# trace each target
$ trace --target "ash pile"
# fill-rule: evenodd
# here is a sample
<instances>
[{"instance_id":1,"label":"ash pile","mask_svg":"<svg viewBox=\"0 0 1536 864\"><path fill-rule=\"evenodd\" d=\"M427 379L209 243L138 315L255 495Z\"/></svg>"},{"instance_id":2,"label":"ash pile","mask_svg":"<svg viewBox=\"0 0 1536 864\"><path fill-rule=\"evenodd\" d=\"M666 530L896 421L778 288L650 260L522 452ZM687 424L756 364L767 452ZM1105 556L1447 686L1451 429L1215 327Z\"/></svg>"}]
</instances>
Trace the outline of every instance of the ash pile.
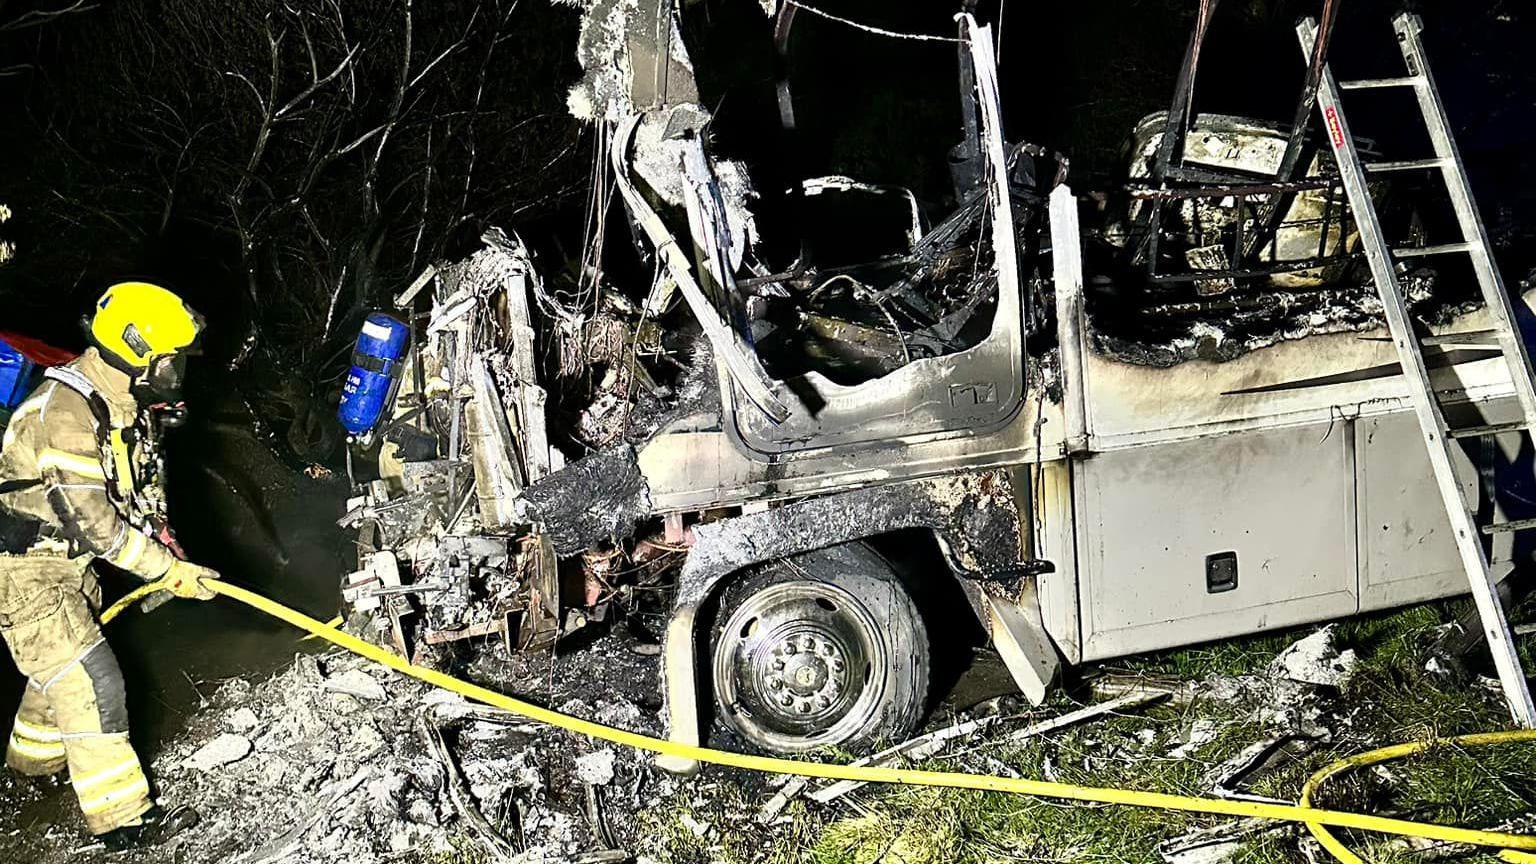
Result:
<instances>
[{"instance_id":1,"label":"ash pile","mask_svg":"<svg viewBox=\"0 0 1536 864\"><path fill-rule=\"evenodd\" d=\"M648 758L634 751L610 748L465 701L379 669L351 655L300 655L291 667L264 683L230 680L212 694L193 727L155 760L155 774L179 801L196 801L203 820L197 829L175 837L166 852L179 860L363 864L451 855L522 862L630 860L623 848L636 842L635 813L671 792L675 781L651 768ZM561 711L612 725L655 733L656 717L610 687L601 700L544 690ZM538 691L536 681L504 682ZM570 679L596 680L572 670Z\"/></svg>"}]
</instances>

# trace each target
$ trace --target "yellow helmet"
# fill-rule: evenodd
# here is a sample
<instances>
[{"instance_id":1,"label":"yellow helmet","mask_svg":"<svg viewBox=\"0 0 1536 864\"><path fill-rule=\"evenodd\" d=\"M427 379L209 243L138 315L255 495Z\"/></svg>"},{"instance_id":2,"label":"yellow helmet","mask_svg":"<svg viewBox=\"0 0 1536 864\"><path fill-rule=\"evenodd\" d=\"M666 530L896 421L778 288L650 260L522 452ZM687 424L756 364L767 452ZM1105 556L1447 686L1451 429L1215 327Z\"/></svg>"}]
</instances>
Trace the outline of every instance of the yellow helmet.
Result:
<instances>
[{"instance_id":1,"label":"yellow helmet","mask_svg":"<svg viewBox=\"0 0 1536 864\"><path fill-rule=\"evenodd\" d=\"M193 346L203 327L202 319L172 292L156 285L140 282L126 282L110 286L97 302L90 326L91 337L109 360L131 372L147 369L156 357L175 354Z\"/></svg>"}]
</instances>

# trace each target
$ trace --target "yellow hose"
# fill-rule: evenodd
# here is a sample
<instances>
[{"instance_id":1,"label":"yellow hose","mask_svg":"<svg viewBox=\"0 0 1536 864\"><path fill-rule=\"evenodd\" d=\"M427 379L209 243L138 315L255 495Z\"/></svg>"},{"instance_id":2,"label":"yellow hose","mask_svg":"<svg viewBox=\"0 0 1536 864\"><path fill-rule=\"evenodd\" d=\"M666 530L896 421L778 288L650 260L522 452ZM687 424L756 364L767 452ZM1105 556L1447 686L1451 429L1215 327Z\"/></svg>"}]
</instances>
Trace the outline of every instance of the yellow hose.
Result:
<instances>
[{"instance_id":1,"label":"yellow hose","mask_svg":"<svg viewBox=\"0 0 1536 864\"><path fill-rule=\"evenodd\" d=\"M135 589L108 608L101 616L100 620L102 625L109 623L124 611L144 598L165 588L165 584L162 580L145 584Z\"/></svg>"},{"instance_id":2,"label":"yellow hose","mask_svg":"<svg viewBox=\"0 0 1536 864\"><path fill-rule=\"evenodd\" d=\"M849 781L966 789L1214 815L1304 823L1343 864L1358 864L1361 860L1331 836L1324 827L1348 828L1455 843L1536 852L1536 836L1461 828L1341 811L1314 809L1309 806L1310 793L1327 777L1386 752L1374 762L1419 752L1433 745L1430 741L1408 744L1356 756L1331 766L1310 779L1299 806L1200 797L965 773L817 763L730 752L665 740L565 715L411 663L395 654L251 591L222 581L203 581L205 587L405 675L539 722L608 742L670 756L760 772ZM1536 732L1504 732L1450 739L1462 743L1485 744L1536 739ZM131 593L102 615L105 624L138 599L164 586L153 582Z\"/></svg>"},{"instance_id":3,"label":"yellow hose","mask_svg":"<svg viewBox=\"0 0 1536 864\"><path fill-rule=\"evenodd\" d=\"M1536 741L1536 730L1515 730L1489 733L1480 733L1394 745L1351 756L1328 765L1311 776L1303 786L1299 802L1301 807L1310 807L1315 792L1328 779L1346 771L1420 754L1439 746L1451 745L1465 747L1486 746ZM1308 829L1324 848L1342 864L1368 864L1364 860L1343 844L1324 825L1310 820L1307 824ZM1501 855L1505 861L1523 864L1536 864L1536 856L1507 849Z\"/></svg>"}]
</instances>

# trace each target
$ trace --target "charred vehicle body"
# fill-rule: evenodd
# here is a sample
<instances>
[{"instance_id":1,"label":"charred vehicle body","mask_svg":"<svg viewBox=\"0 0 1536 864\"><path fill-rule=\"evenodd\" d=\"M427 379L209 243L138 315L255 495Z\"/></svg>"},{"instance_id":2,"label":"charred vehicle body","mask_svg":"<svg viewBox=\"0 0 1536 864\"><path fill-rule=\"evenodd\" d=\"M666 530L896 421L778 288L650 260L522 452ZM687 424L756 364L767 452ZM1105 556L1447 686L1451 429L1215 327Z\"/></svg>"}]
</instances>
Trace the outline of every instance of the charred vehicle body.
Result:
<instances>
[{"instance_id":1,"label":"charred vehicle body","mask_svg":"<svg viewBox=\"0 0 1536 864\"><path fill-rule=\"evenodd\" d=\"M582 31L584 78L570 102L601 131L600 193L616 196L656 278L643 293L606 288L596 259L578 275L581 303L548 288L519 239L494 231L471 260L433 269L400 295L399 356L358 360L357 385L370 373L391 379L392 413L353 429L364 448L379 447L379 478L363 486L344 521L359 528L363 563L344 588L354 614L412 657L459 639L496 635L514 648L544 647L657 584L673 585L663 629L666 707L672 738L695 744L726 728L752 746L785 753L870 744L910 733L928 705L931 649L951 636L924 624L924 584L957 585L1026 696L1038 703L1064 666L1349 615L1466 591L1392 348L1331 161L1304 134L1312 106L1304 97L1294 127L1189 111L1190 59L1171 111L1148 117L1131 136L1124 187L1079 201L1066 184L1066 160L1004 138L990 29L960 16L963 141L954 151L954 208L931 221L910 193L837 177L806 180L793 197L809 209L831 198L886 204L902 248L860 266L763 260L744 166L714 156L683 41L656 0L626 6L597 0ZM1469 417L1497 424L1510 409L1510 392L1475 337L1486 314L1423 267L1416 313L1443 342L1431 374ZM1515 507L1494 481L1521 457L1497 436L1464 459L1466 487L1491 510ZM892 562L877 541L896 535L929 537L942 565L917 574ZM557 413L587 453L554 446ZM574 410L553 395L579 381L585 396ZM1507 534L1492 541L1499 561L1513 558ZM777 23L783 41L796 7L784 6ZM791 123L794 97L784 85L780 109Z\"/></svg>"}]
</instances>

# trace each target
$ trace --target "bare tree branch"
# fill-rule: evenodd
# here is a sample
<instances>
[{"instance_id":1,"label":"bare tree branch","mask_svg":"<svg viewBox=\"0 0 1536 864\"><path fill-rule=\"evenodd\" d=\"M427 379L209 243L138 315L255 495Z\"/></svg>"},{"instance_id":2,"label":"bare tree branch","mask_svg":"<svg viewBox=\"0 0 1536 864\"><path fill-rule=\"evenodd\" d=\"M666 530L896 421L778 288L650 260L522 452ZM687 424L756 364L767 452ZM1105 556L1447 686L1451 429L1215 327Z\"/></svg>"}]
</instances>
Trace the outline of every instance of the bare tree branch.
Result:
<instances>
[{"instance_id":1,"label":"bare tree branch","mask_svg":"<svg viewBox=\"0 0 1536 864\"><path fill-rule=\"evenodd\" d=\"M13 20L0 24L0 32L16 31L45 25L65 16L92 11L100 7L88 0L77 0L62 8L47 10L33 10L18 16Z\"/></svg>"},{"instance_id":2,"label":"bare tree branch","mask_svg":"<svg viewBox=\"0 0 1536 864\"><path fill-rule=\"evenodd\" d=\"M113 101L105 112L135 153L132 160L93 141L74 100L42 97L27 103L40 129L58 130L60 166L67 166L51 218L71 237L106 230L116 236L222 236L238 247L240 278L234 302L247 329L232 366L244 366L308 399L327 377L307 364L323 363L372 295L440 256L467 219L510 218L568 200L575 170L571 153L586 146L561 108L565 52L533 44L539 77L523 79L526 55L512 42L514 0L465 0L452 7L416 5L418 0L374 0L367 21L349 22L343 0L200 0L195 4L107 4L97 0L40 0L59 12L99 7L108 49L96 58ZM36 76L38 93L61 93L47 76ZM502 81L535 82L535 86L503 90ZM0 67L0 76L22 74L28 66ZM292 410L269 405L275 418Z\"/></svg>"},{"instance_id":3,"label":"bare tree branch","mask_svg":"<svg viewBox=\"0 0 1536 864\"><path fill-rule=\"evenodd\" d=\"M480 8L476 7L458 40L443 50L432 60L413 78L405 86L406 91L412 89L419 83L443 60L451 54L456 52L465 46L479 18Z\"/></svg>"},{"instance_id":4,"label":"bare tree branch","mask_svg":"<svg viewBox=\"0 0 1536 864\"><path fill-rule=\"evenodd\" d=\"M431 186L433 175L433 142L432 129L429 125L426 144L425 175L422 181L422 194L420 208L420 215L417 220L416 231L412 246L411 259L407 272L415 272L418 268L418 262L423 237L428 223Z\"/></svg>"},{"instance_id":5,"label":"bare tree branch","mask_svg":"<svg viewBox=\"0 0 1536 864\"><path fill-rule=\"evenodd\" d=\"M267 104L263 96L250 79L244 73L231 71L223 74L241 81L247 85L256 100L258 107L263 113L267 112Z\"/></svg>"},{"instance_id":6,"label":"bare tree branch","mask_svg":"<svg viewBox=\"0 0 1536 864\"><path fill-rule=\"evenodd\" d=\"M333 70L322 78L314 80L306 89L286 103L274 113L275 118L281 118L292 110L306 101L321 88L328 84L343 72L357 55L361 46L354 46Z\"/></svg>"},{"instance_id":7,"label":"bare tree branch","mask_svg":"<svg viewBox=\"0 0 1536 864\"><path fill-rule=\"evenodd\" d=\"M378 213L375 185L379 164L390 135L399 119L407 86L406 82L410 69L414 27L412 0L403 0L404 24L401 55L396 87L385 127L378 139L372 159L368 163L364 177L365 213L371 216Z\"/></svg>"},{"instance_id":8,"label":"bare tree branch","mask_svg":"<svg viewBox=\"0 0 1536 864\"><path fill-rule=\"evenodd\" d=\"M380 124L365 132L349 143L334 151L333 157L339 157L351 152L379 134L384 132L388 128L388 124Z\"/></svg>"},{"instance_id":9,"label":"bare tree branch","mask_svg":"<svg viewBox=\"0 0 1536 864\"><path fill-rule=\"evenodd\" d=\"M344 264L335 280L335 286L332 291L322 335L321 342L323 343L329 339L335 320L337 308L343 289L346 284L349 270L349 266Z\"/></svg>"}]
</instances>

